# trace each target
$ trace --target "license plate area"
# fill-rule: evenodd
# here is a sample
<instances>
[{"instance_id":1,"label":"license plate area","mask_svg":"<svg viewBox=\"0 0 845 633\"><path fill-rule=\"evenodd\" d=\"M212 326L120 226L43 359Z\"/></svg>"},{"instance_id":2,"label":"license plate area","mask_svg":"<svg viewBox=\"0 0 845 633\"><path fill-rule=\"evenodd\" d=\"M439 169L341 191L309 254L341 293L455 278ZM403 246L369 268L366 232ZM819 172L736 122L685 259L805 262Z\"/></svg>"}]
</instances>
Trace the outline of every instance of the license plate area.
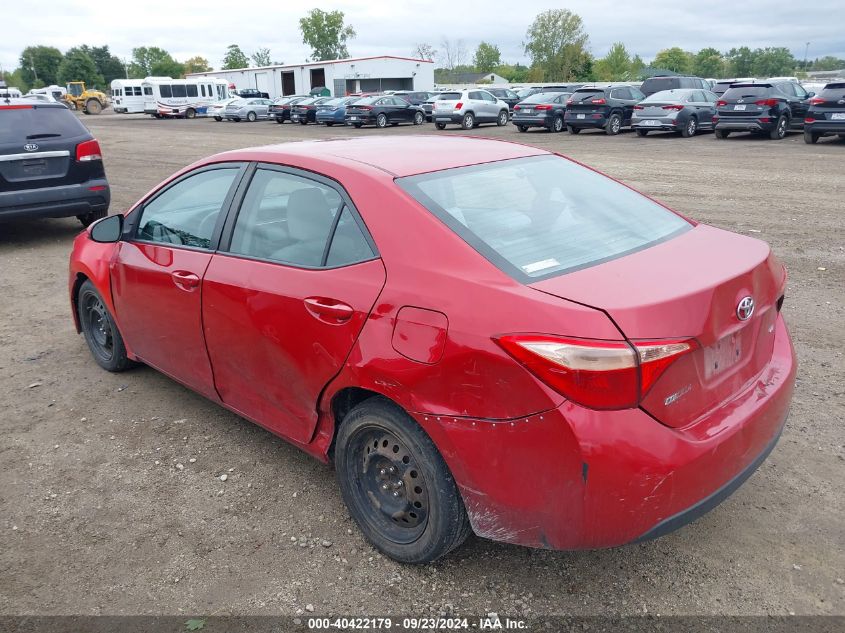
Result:
<instances>
[{"instance_id":1,"label":"license plate area","mask_svg":"<svg viewBox=\"0 0 845 633\"><path fill-rule=\"evenodd\" d=\"M743 105L738 104L736 105L734 105L734 110L737 111L745 111L746 109L746 105L742 104Z\"/></svg>"},{"instance_id":2,"label":"license plate area","mask_svg":"<svg viewBox=\"0 0 845 633\"><path fill-rule=\"evenodd\" d=\"M845 112L841 113L832 113L831 116L831 120L845 120Z\"/></svg>"},{"instance_id":3,"label":"license plate area","mask_svg":"<svg viewBox=\"0 0 845 633\"><path fill-rule=\"evenodd\" d=\"M576 117L578 119L585 119L586 117L586 115L584 114L577 114Z\"/></svg>"},{"instance_id":4,"label":"license plate area","mask_svg":"<svg viewBox=\"0 0 845 633\"><path fill-rule=\"evenodd\" d=\"M721 339L703 350L704 354L704 372L705 380L710 380L722 374L734 366L742 359L743 349L743 340L742 332L737 332Z\"/></svg>"},{"instance_id":5,"label":"license plate area","mask_svg":"<svg viewBox=\"0 0 845 633\"><path fill-rule=\"evenodd\" d=\"M648 119L643 121L643 124L647 126L658 126L660 125L660 121L653 119Z\"/></svg>"}]
</instances>

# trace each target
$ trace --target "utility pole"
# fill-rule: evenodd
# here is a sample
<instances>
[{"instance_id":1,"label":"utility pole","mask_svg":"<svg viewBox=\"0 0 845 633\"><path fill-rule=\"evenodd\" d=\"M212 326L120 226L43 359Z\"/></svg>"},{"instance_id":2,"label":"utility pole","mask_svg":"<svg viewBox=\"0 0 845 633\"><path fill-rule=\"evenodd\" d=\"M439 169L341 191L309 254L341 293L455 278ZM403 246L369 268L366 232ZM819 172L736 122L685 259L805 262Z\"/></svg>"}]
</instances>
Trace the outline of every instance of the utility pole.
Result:
<instances>
[{"instance_id":1,"label":"utility pole","mask_svg":"<svg viewBox=\"0 0 845 633\"><path fill-rule=\"evenodd\" d=\"M808 50L810 43L811 42L807 42L805 46L805 53L804 58L803 69L806 73L807 67Z\"/></svg>"}]
</instances>

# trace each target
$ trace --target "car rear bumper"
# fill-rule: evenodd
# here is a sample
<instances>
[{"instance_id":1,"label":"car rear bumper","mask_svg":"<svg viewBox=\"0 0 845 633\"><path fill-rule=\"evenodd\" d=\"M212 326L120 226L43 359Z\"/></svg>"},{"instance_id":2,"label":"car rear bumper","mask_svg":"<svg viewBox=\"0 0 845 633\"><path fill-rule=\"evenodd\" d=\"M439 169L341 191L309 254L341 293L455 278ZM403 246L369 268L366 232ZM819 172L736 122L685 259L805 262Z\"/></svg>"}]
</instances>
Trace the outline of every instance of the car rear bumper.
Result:
<instances>
[{"instance_id":1,"label":"car rear bumper","mask_svg":"<svg viewBox=\"0 0 845 633\"><path fill-rule=\"evenodd\" d=\"M715 507L749 477L771 451L784 426L793 391L796 368L795 356L783 318L777 320L773 357L756 379L712 414L680 430L662 425L640 409L595 412L566 401L559 408L522 419L497 422L418 414L414 416L436 441L459 486L473 528L479 536L522 545L556 549L578 549L612 547L667 534Z\"/></svg>"},{"instance_id":2,"label":"car rear bumper","mask_svg":"<svg viewBox=\"0 0 845 633\"><path fill-rule=\"evenodd\" d=\"M432 120L436 123L450 123L459 124L463 122L464 113L459 112L453 113L434 112L432 115Z\"/></svg>"},{"instance_id":3,"label":"car rear bumper","mask_svg":"<svg viewBox=\"0 0 845 633\"><path fill-rule=\"evenodd\" d=\"M345 124L349 125L362 124L370 124L375 122L375 117L371 114L364 115L360 114L353 115L346 115L344 120Z\"/></svg>"},{"instance_id":4,"label":"car rear bumper","mask_svg":"<svg viewBox=\"0 0 845 633\"><path fill-rule=\"evenodd\" d=\"M577 114L573 113L567 112L565 116L565 125L577 128L605 128L608 119L603 115L586 114L584 119L577 118Z\"/></svg>"},{"instance_id":5,"label":"car rear bumper","mask_svg":"<svg viewBox=\"0 0 845 633\"><path fill-rule=\"evenodd\" d=\"M647 130L666 131L677 131L680 123L677 119L638 119L634 118L631 123L631 128L635 130L639 129L649 131ZM656 121L656 123L647 123L647 121Z\"/></svg>"},{"instance_id":6,"label":"car rear bumper","mask_svg":"<svg viewBox=\"0 0 845 633\"><path fill-rule=\"evenodd\" d=\"M752 118L730 118L720 116L715 122L714 126L716 130L741 131L764 132L768 132L775 128L777 122L776 118L766 121L762 121Z\"/></svg>"},{"instance_id":7,"label":"car rear bumper","mask_svg":"<svg viewBox=\"0 0 845 633\"><path fill-rule=\"evenodd\" d=\"M812 122L805 122L805 129L818 134L845 134L845 121L826 121L816 120Z\"/></svg>"},{"instance_id":8,"label":"car rear bumper","mask_svg":"<svg viewBox=\"0 0 845 633\"><path fill-rule=\"evenodd\" d=\"M108 210L110 202L110 190L106 179L94 179L84 183L52 187L4 192L0 192L0 219L50 217L54 218L84 215L93 211ZM105 187L98 190L91 189Z\"/></svg>"},{"instance_id":9,"label":"car rear bumper","mask_svg":"<svg viewBox=\"0 0 845 633\"><path fill-rule=\"evenodd\" d=\"M547 116L525 116L513 115L510 122L517 126L536 127L548 127L551 123L552 119Z\"/></svg>"}]
</instances>

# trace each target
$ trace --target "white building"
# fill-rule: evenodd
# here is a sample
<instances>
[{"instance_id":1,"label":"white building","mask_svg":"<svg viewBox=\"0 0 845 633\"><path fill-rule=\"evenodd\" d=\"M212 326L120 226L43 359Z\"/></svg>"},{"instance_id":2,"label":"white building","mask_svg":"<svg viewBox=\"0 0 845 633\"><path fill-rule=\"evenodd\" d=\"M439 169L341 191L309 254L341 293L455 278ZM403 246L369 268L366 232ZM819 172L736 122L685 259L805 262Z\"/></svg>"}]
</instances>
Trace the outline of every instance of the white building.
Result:
<instances>
[{"instance_id":1,"label":"white building","mask_svg":"<svg viewBox=\"0 0 845 633\"><path fill-rule=\"evenodd\" d=\"M225 79L237 89L254 88L269 94L271 98L296 94L308 94L313 88L326 87L334 97L359 92L379 92L385 90L432 90L434 86L434 62L426 60L391 56L379 56L294 64L188 74L187 78L199 78L204 77Z\"/></svg>"}]
</instances>

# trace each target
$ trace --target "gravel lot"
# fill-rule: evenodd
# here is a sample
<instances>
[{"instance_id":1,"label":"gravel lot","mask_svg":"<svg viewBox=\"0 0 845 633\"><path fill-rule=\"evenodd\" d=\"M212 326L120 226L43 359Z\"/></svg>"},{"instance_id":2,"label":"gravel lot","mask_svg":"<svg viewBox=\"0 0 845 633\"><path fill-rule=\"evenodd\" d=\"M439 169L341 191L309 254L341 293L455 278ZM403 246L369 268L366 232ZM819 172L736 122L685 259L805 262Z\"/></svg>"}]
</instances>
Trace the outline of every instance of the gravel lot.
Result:
<instances>
[{"instance_id":1,"label":"gravel lot","mask_svg":"<svg viewBox=\"0 0 845 633\"><path fill-rule=\"evenodd\" d=\"M0 405L3 409L0 482L0 614L294 614L312 604L315 614L477 615L489 612L536 617L551 614L845 614L845 458L843 424L845 417L845 217L845 140L827 138L810 147L796 133L779 142L737 136L718 142L711 133L689 140L668 136L520 133L511 127L484 127L471 133L546 146L578 159L636 187L696 219L767 240L791 271L784 311L801 361L793 410L781 442L759 471L729 500L691 526L657 541L605 551L552 552L502 545L474 538L446 559L425 567L406 567L384 558L365 543L341 503L332 471L277 438L145 367L115 376L100 370L72 326L66 288L67 255L79 225L75 219L0 224ZM221 150L311 138L435 132L432 126L357 130L259 122L159 121L147 117L106 114L83 119L100 141L113 191L112 211L123 210L169 174L196 159Z\"/></svg>"}]
</instances>

